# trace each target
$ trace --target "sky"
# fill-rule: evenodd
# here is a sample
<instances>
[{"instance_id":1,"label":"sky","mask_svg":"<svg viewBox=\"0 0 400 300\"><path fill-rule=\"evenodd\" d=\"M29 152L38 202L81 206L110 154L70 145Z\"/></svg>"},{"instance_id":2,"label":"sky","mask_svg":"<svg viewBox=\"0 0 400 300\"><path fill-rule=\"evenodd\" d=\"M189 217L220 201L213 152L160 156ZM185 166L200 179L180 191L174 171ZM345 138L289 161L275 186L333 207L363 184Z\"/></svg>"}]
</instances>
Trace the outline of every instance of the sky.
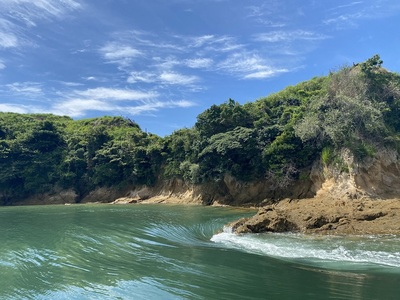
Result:
<instances>
[{"instance_id":1,"label":"sky","mask_svg":"<svg viewBox=\"0 0 400 300\"><path fill-rule=\"evenodd\" d=\"M125 117L137 122L143 130L163 136L182 128L190 128L196 123L196 116L214 104L221 104L231 98L242 104L261 98L316 76L323 76L344 66L363 61L379 53L386 69L400 73L400 2L396 0L362 0L358 1L330 0L83 0L0 0L0 111L23 113L49 113L69 116L75 119L89 118L107 115Z\"/></svg>"}]
</instances>

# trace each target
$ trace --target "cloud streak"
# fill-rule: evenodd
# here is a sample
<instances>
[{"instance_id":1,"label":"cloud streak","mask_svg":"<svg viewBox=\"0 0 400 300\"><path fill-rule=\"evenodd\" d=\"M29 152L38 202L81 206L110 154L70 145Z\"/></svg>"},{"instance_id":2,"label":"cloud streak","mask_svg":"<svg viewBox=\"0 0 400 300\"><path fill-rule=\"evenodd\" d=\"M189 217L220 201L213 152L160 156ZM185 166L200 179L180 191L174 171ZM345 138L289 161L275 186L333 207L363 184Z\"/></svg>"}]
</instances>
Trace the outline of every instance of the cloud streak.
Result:
<instances>
[{"instance_id":1,"label":"cloud streak","mask_svg":"<svg viewBox=\"0 0 400 300\"><path fill-rule=\"evenodd\" d=\"M37 0L33 1L29 0L2 0L0 3L0 9L6 12L7 16L11 19L18 22L24 21L26 26L31 27L36 25L37 20L43 19L48 20L52 18L58 18L62 17L67 13L81 8L82 7L80 3L76 1L72 0Z\"/></svg>"},{"instance_id":2,"label":"cloud streak","mask_svg":"<svg viewBox=\"0 0 400 300\"><path fill-rule=\"evenodd\" d=\"M400 4L393 1L385 0L379 1L356 1L346 4L340 5L327 10L331 15L323 20L323 24L330 26L334 26L336 29L340 29L342 30L347 29L350 27L357 27L361 21L375 19L379 19L389 17L398 14L400 11Z\"/></svg>"},{"instance_id":3,"label":"cloud streak","mask_svg":"<svg viewBox=\"0 0 400 300\"><path fill-rule=\"evenodd\" d=\"M136 115L152 113L161 109L178 108L187 108L196 105L194 102L185 100L161 100L159 93L152 91L146 92L130 89L120 89L116 88L100 87L88 89L66 91L58 91L52 95L45 95L41 89L40 84L32 83L15 83L6 86L8 94L13 98L24 97L29 94L31 95L42 95L43 98L52 97L53 101L49 102L39 101L35 100L31 105L7 103L0 104L0 111L23 113L33 113L42 112L51 113L59 115L67 115L73 117L84 117L90 112L99 112L110 115L123 114L127 114ZM54 99L55 95L59 97Z\"/></svg>"},{"instance_id":4,"label":"cloud streak","mask_svg":"<svg viewBox=\"0 0 400 300\"><path fill-rule=\"evenodd\" d=\"M78 90L74 91L73 93L79 96L96 99L106 99L112 101L135 101L140 100L153 99L159 96L157 92L145 92L129 89L118 89L99 87L97 88L89 89L80 91Z\"/></svg>"},{"instance_id":5,"label":"cloud streak","mask_svg":"<svg viewBox=\"0 0 400 300\"><path fill-rule=\"evenodd\" d=\"M79 2L72 0L37 0L33 1L29 0L0 0L0 48L20 48L27 45L34 45L35 43L30 39L32 38L29 33L30 28L38 26L38 22L50 22L55 19L59 19L71 12L82 8L82 6Z\"/></svg>"},{"instance_id":6,"label":"cloud streak","mask_svg":"<svg viewBox=\"0 0 400 300\"><path fill-rule=\"evenodd\" d=\"M160 88L173 85L191 87L192 91L207 88L201 84L207 84L200 74L193 75L193 70L199 70L205 73L213 73L225 76L227 75L237 78L251 80L257 80L272 77L289 71L288 67L276 67L270 54L250 49L252 46L237 42L237 38L226 35L217 35L213 34L198 36L183 36L171 35L160 38L160 44L171 45L167 48L161 48L150 43L149 39L155 37L150 34L143 32L133 34L133 40L128 32L114 33L114 40L107 42L108 47L102 47L102 56L107 62L114 62L126 72L127 83L136 85L145 84L156 84ZM261 34L251 37L250 42L270 42L299 39L310 42L325 39L323 35L311 32L298 30L293 32L276 32ZM122 63L116 59L112 61L111 58L122 58ZM132 55L118 55L127 52ZM131 59L140 56L140 59ZM131 43L127 40L131 37ZM130 51L120 51L122 49Z\"/></svg>"},{"instance_id":7,"label":"cloud streak","mask_svg":"<svg viewBox=\"0 0 400 300\"><path fill-rule=\"evenodd\" d=\"M273 31L271 32L258 34L254 36L254 40L260 42L276 43L281 42L291 42L300 40L305 41L315 41L324 40L330 37L328 35L302 30L295 30L293 31Z\"/></svg>"}]
</instances>

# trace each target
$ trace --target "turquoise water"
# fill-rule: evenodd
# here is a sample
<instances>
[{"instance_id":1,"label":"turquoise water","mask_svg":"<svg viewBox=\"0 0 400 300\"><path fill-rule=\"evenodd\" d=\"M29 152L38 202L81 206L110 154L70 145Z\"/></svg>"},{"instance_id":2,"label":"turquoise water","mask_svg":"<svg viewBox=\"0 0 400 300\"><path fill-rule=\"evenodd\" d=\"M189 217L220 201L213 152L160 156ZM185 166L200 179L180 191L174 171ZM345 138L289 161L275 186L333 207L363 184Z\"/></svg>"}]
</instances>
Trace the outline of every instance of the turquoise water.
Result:
<instances>
[{"instance_id":1,"label":"turquoise water","mask_svg":"<svg viewBox=\"0 0 400 300\"><path fill-rule=\"evenodd\" d=\"M224 224L252 212L230 208L210 207L154 205L73 205L59 206L0 207L0 299L400 299L400 237L392 236L345 237L329 237L280 234L235 235L223 228Z\"/></svg>"}]
</instances>

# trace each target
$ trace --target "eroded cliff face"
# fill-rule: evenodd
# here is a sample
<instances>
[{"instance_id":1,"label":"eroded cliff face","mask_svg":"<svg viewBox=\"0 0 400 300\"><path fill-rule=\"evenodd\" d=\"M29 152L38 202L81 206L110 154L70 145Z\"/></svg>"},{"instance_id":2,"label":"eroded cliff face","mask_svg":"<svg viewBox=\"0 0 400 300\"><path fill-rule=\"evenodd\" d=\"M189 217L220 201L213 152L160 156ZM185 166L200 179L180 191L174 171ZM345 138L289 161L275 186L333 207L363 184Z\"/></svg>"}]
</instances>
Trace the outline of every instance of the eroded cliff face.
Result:
<instances>
[{"instance_id":1,"label":"eroded cliff face","mask_svg":"<svg viewBox=\"0 0 400 300\"><path fill-rule=\"evenodd\" d=\"M235 233L257 232L281 232L292 231L306 233L331 234L400 234L400 165L397 151L385 149L381 150L372 158L368 158L357 162L350 151L344 149L340 155L341 166L326 167L319 161L314 164L310 177L313 183L312 187L316 190L315 196L307 199L287 199L262 207L255 216L233 222L230 226Z\"/></svg>"},{"instance_id":2,"label":"eroded cliff face","mask_svg":"<svg viewBox=\"0 0 400 300\"><path fill-rule=\"evenodd\" d=\"M340 155L341 165L326 166L319 160L315 161L312 167L301 171L301 175L298 180L290 181L285 185L281 185L275 179L271 178L250 182L242 182L227 174L221 181L197 185L189 184L179 179L174 179L160 182L153 187L143 186L133 186L121 188L99 188L81 198L72 190L56 190L45 194L37 195L25 200L20 204L52 204L97 202L108 203L135 203L139 202L156 203L172 203L212 205L262 206L279 202L283 199L304 199L311 198L336 200L357 199L387 199L400 197L400 163L398 154L396 150L382 149L372 158L367 158L361 161L356 161L352 153L347 149L343 149Z\"/></svg>"},{"instance_id":3,"label":"eroded cliff face","mask_svg":"<svg viewBox=\"0 0 400 300\"><path fill-rule=\"evenodd\" d=\"M157 196L165 202L169 200L183 202L187 201L205 204L249 205L260 206L267 204L275 203L287 198L293 199L322 198L334 200L355 199L391 199L400 197L400 160L396 150L382 149L374 156L357 161L348 149L343 149L339 156L340 165L334 164L327 166L317 159L310 169L301 170L302 176L297 180L292 181L283 186L278 184L274 179L268 178L261 180L249 182L240 182L227 173L221 181L199 185L189 185L178 179L165 182L153 189L148 198Z\"/></svg>"},{"instance_id":4,"label":"eroded cliff face","mask_svg":"<svg viewBox=\"0 0 400 300\"><path fill-rule=\"evenodd\" d=\"M400 198L400 161L397 151L392 149L380 149L374 157L369 157L359 161L355 160L354 155L347 149L343 149L340 156L342 164L340 167L334 166L326 167L318 160L314 165L310 177L313 184L313 188L316 192L314 197L320 197L331 198L336 200L345 199L361 199L365 198L378 199Z\"/></svg>"},{"instance_id":5,"label":"eroded cliff face","mask_svg":"<svg viewBox=\"0 0 400 300\"><path fill-rule=\"evenodd\" d=\"M386 198L400 198L400 164L398 151L393 150L383 149L373 158L366 159L364 162L355 164L355 170L354 181L356 186L367 194L373 197Z\"/></svg>"}]
</instances>

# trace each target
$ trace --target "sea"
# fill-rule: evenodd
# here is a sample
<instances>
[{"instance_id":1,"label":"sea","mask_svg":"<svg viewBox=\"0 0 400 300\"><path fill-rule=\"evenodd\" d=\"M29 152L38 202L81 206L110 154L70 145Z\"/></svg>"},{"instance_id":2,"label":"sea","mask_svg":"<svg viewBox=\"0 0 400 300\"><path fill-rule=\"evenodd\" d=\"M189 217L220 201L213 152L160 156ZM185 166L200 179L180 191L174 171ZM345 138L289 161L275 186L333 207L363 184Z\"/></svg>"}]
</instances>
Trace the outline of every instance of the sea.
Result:
<instances>
[{"instance_id":1,"label":"sea","mask_svg":"<svg viewBox=\"0 0 400 300\"><path fill-rule=\"evenodd\" d=\"M400 236L389 235L369 236L333 236L265 233L235 235L226 225L231 221L254 214L254 210L225 207L213 207L155 204L112 205L108 204L83 204L79 205L30 206L0 207L0 299L230 299L400 299Z\"/></svg>"}]
</instances>

